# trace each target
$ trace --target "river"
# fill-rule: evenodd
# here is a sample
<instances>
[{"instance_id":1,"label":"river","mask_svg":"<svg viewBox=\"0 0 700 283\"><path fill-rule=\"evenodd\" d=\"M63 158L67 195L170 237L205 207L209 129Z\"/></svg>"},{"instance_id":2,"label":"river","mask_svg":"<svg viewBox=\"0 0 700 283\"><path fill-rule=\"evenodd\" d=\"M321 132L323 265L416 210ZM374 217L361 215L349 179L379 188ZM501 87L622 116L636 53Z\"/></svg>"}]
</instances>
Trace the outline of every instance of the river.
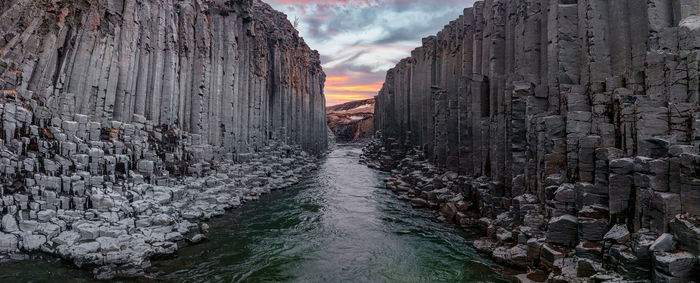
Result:
<instances>
[{"instance_id":1,"label":"river","mask_svg":"<svg viewBox=\"0 0 700 283\"><path fill-rule=\"evenodd\" d=\"M279 281L306 282L433 282L438 281L461 282L505 282L492 262L478 254L468 243L475 236L453 225L438 221L433 211L413 209L409 203L400 201L388 190L384 189L383 180L387 175L359 164L360 147L355 145L340 146L324 158L319 170L294 187L265 196L210 222L209 241L181 249L174 258L154 261L154 267L160 271L158 278L166 281L189 282L256 282ZM89 281L90 272L78 270L51 258L5 264L0 270L0 282L74 280Z\"/></svg>"}]
</instances>

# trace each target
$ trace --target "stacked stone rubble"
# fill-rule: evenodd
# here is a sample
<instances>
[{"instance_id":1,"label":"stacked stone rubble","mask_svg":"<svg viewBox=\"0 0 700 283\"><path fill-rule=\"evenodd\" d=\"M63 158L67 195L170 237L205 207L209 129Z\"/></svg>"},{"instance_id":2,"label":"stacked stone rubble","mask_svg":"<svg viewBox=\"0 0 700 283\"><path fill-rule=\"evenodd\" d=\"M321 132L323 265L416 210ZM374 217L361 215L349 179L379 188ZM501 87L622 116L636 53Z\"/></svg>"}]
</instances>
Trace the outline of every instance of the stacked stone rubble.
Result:
<instances>
[{"instance_id":1,"label":"stacked stone rubble","mask_svg":"<svg viewBox=\"0 0 700 283\"><path fill-rule=\"evenodd\" d=\"M576 266L584 274L604 268L615 270L627 277L665 281L697 279L690 273L698 264L697 242L700 237L700 141L699 128L700 102L700 4L694 0L575 0L559 1L537 0L490 0L477 2L435 36L424 39L422 46L388 72L384 86L376 98L375 127L381 134L380 143L372 145L366 157L392 156L394 162L380 162L376 166L397 169L389 186L409 198L424 198L424 192L445 187L472 203L471 210L489 232L489 240L504 244L509 250L488 251L501 259L528 250L529 264L554 271L553 278ZM648 251L650 243L667 232L682 244L658 253ZM429 176L421 162L421 157L447 175ZM605 238L612 228L631 233L631 237ZM503 227L520 234L510 237L497 231ZM426 186L439 177L442 187ZM435 200L433 207L450 202ZM522 261L503 260L521 266ZM514 221L493 221L504 217Z\"/></svg>"}]
</instances>

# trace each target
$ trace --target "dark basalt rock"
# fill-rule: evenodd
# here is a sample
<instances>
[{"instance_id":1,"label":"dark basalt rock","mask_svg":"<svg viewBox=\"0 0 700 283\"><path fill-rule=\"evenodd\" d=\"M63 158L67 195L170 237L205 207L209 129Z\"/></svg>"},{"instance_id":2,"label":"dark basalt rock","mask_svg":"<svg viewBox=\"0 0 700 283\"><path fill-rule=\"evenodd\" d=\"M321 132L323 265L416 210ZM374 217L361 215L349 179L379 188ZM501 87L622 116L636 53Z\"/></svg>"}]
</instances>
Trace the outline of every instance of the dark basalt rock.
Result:
<instances>
[{"instance_id":1,"label":"dark basalt rock","mask_svg":"<svg viewBox=\"0 0 700 283\"><path fill-rule=\"evenodd\" d=\"M630 279L684 282L698 279L689 272L692 259L697 260L700 235L700 84L700 3L695 0L648 0L645 5L630 1L581 0L577 1L491 0L478 1L436 35L425 38L422 45L388 72L383 86L375 100L375 140L367 146L362 160L372 167L391 171L394 178L415 188L447 189L474 203L459 223L487 223L487 240L496 243L501 228L515 233L526 226L528 232L513 237L528 244L529 268L551 269L550 282L574 281L577 273L588 276L601 271L616 272ZM670 233L677 242L676 249L653 260L648 248L663 233ZM502 247L479 244L481 249L507 264L511 243L501 242ZM617 274L596 274L591 280L621 280ZM666 235L654 248L671 249ZM438 171L427 175L415 173L430 165ZM523 194L536 197L532 203L522 203ZM515 221L498 222L506 214ZM587 259L579 264L570 264L578 258ZM652 261L662 265L652 269ZM667 267L676 262L679 269ZM450 173L458 176L444 180Z\"/></svg>"}]
</instances>

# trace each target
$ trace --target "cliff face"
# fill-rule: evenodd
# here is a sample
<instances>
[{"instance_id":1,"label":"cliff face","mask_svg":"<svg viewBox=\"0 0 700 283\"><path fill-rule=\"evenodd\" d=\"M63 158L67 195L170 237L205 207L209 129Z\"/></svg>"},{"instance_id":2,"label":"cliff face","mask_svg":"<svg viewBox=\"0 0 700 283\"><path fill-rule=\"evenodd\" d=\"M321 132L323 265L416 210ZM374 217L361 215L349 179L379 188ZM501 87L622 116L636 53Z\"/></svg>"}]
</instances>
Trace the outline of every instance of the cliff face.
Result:
<instances>
[{"instance_id":1,"label":"cliff face","mask_svg":"<svg viewBox=\"0 0 700 283\"><path fill-rule=\"evenodd\" d=\"M249 152L271 138L279 138L311 150L322 150L325 146L325 103L323 92L325 76L321 69L318 53L310 50L283 15L258 0L232 1L183 1L161 0L137 1L39 1L18 0L1 2L0 10L0 89L35 99L53 114L68 117L78 114L87 115L92 120L102 122L114 120L132 122L137 114L154 124L176 128L201 136L203 142L218 148L223 152Z\"/></svg>"},{"instance_id":2,"label":"cliff face","mask_svg":"<svg viewBox=\"0 0 700 283\"><path fill-rule=\"evenodd\" d=\"M484 224L488 229L529 227L523 238L511 238L521 244L532 242L538 253L544 243L572 248L576 245L591 242L588 247L603 248L603 236L615 224L622 225L624 231L654 237L669 231L680 241L679 248L698 254L700 203L700 108L698 104L700 92L700 4L695 0L608 1L604 0L553 1L543 0L490 0L478 2L435 36L424 39L422 46L388 72L384 86L376 99L375 128L382 132L381 151L396 160L388 168L403 168L392 186L404 194L425 198L420 192L436 188L424 178L412 175L410 162L419 155L413 155L399 164L409 148L417 147L440 172L455 172L462 176L450 185L440 182L467 199L474 199L478 217L511 217L514 223ZM671 272L654 258L656 269L651 272L649 256L638 238L635 243L615 243L611 252L608 245L593 257L597 263L612 256L615 269L640 278L688 278L689 274ZM538 261L548 269L560 253L542 260L526 248L525 265ZM466 213L466 208L452 204L445 211ZM530 214L544 216L542 225L528 220ZM588 249L576 247L576 255L586 258ZM405 183L414 184L413 189L406 191Z\"/></svg>"},{"instance_id":3,"label":"cliff face","mask_svg":"<svg viewBox=\"0 0 700 283\"><path fill-rule=\"evenodd\" d=\"M328 107L326 111L328 126L334 134L337 140L343 142L355 142L370 139L374 133L374 107L375 103L374 99L366 99L368 100L354 101L339 105Z\"/></svg>"},{"instance_id":4,"label":"cliff face","mask_svg":"<svg viewBox=\"0 0 700 283\"><path fill-rule=\"evenodd\" d=\"M315 168L314 158L302 150L319 153L326 148L327 134L323 88L325 76L320 67L319 55L308 48L284 15L257 0L225 1L123 0L98 1L68 0L60 1L0 0L0 245L0 263L18 252L42 252L68 259L80 267L93 267L97 278L106 279L118 276L144 276L150 266L149 257L173 253L186 243L203 241L207 226L201 222L269 192L290 186Z\"/></svg>"}]
</instances>

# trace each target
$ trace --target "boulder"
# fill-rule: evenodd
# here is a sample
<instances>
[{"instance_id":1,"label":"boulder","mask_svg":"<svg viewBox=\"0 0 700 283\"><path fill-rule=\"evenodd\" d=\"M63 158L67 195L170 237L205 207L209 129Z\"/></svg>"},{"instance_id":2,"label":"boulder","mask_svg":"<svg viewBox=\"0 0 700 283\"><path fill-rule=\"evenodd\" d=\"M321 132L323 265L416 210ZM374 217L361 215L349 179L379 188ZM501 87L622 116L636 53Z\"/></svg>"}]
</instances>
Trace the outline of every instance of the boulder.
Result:
<instances>
[{"instance_id":1,"label":"boulder","mask_svg":"<svg viewBox=\"0 0 700 283\"><path fill-rule=\"evenodd\" d=\"M484 253L488 254L492 254L495 248L495 244L491 241L484 239L482 240L475 240L473 243L474 248L478 251Z\"/></svg>"},{"instance_id":2,"label":"boulder","mask_svg":"<svg viewBox=\"0 0 700 283\"><path fill-rule=\"evenodd\" d=\"M603 259L602 245L595 242L581 242L576 247L575 252L577 257L581 258L585 258L596 261L599 261Z\"/></svg>"},{"instance_id":3,"label":"boulder","mask_svg":"<svg viewBox=\"0 0 700 283\"><path fill-rule=\"evenodd\" d=\"M620 244L624 244L630 240L631 235L626 225L622 224L617 224L612 227L604 236L604 240L609 241Z\"/></svg>"},{"instance_id":4,"label":"boulder","mask_svg":"<svg viewBox=\"0 0 700 283\"><path fill-rule=\"evenodd\" d=\"M148 175L152 174L154 170L154 162L150 160L139 160L137 164L137 169L140 173Z\"/></svg>"},{"instance_id":5,"label":"boulder","mask_svg":"<svg viewBox=\"0 0 700 283\"><path fill-rule=\"evenodd\" d=\"M601 264L589 259L579 259L577 262L576 272L577 270L576 276L579 277L590 277L603 270L602 266Z\"/></svg>"},{"instance_id":6,"label":"boulder","mask_svg":"<svg viewBox=\"0 0 700 283\"><path fill-rule=\"evenodd\" d=\"M80 234L81 240L94 240L98 238L99 236L99 228L100 227L95 224L91 223L82 223L73 228L75 229L74 230Z\"/></svg>"},{"instance_id":7,"label":"boulder","mask_svg":"<svg viewBox=\"0 0 700 283\"><path fill-rule=\"evenodd\" d=\"M428 207L429 205L429 204L425 199L419 198L415 198L411 199L411 205L414 207L419 208Z\"/></svg>"},{"instance_id":8,"label":"boulder","mask_svg":"<svg viewBox=\"0 0 700 283\"><path fill-rule=\"evenodd\" d=\"M687 252L672 253L662 252L654 253L654 265L656 269L662 273L676 278L685 279L690 279L696 266L697 256Z\"/></svg>"},{"instance_id":9,"label":"boulder","mask_svg":"<svg viewBox=\"0 0 700 283\"><path fill-rule=\"evenodd\" d=\"M593 241L601 241L608 230L608 221L605 219L599 219L579 217L578 220L578 231L580 240Z\"/></svg>"},{"instance_id":10,"label":"boulder","mask_svg":"<svg viewBox=\"0 0 700 283\"><path fill-rule=\"evenodd\" d=\"M12 234L8 234L0 232L0 253L8 253L17 252L18 250L18 246L19 242L16 236Z\"/></svg>"},{"instance_id":11,"label":"boulder","mask_svg":"<svg viewBox=\"0 0 700 283\"><path fill-rule=\"evenodd\" d=\"M19 229L17 222L17 221L13 215L7 214L2 217L2 229L3 231L8 233L18 231Z\"/></svg>"},{"instance_id":12,"label":"boulder","mask_svg":"<svg viewBox=\"0 0 700 283\"><path fill-rule=\"evenodd\" d=\"M655 240L649 248L649 251L654 252L670 252L675 250L676 248L676 242L673 236L674 235L672 235L668 233L664 233Z\"/></svg>"},{"instance_id":13,"label":"boulder","mask_svg":"<svg viewBox=\"0 0 700 283\"><path fill-rule=\"evenodd\" d=\"M574 246L578 242L577 239L578 219L571 215L563 215L551 219L548 225L548 229L546 235L546 241L549 243L553 243L568 246Z\"/></svg>"},{"instance_id":14,"label":"boulder","mask_svg":"<svg viewBox=\"0 0 700 283\"><path fill-rule=\"evenodd\" d=\"M676 216L670 223L671 230L677 241L679 249L690 252L696 254L700 254L700 225L693 224L692 220L686 219Z\"/></svg>"},{"instance_id":15,"label":"boulder","mask_svg":"<svg viewBox=\"0 0 700 283\"><path fill-rule=\"evenodd\" d=\"M26 250L27 251L34 251L40 249L41 246L47 242L46 237L47 236L42 235L38 235L28 234L24 233L26 234L22 234L22 249Z\"/></svg>"},{"instance_id":16,"label":"boulder","mask_svg":"<svg viewBox=\"0 0 700 283\"><path fill-rule=\"evenodd\" d=\"M550 244L544 244L540 252L540 263L544 269L551 271L554 267L555 261L565 258L566 251L558 247L554 246Z\"/></svg>"},{"instance_id":17,"label":"boulder","mask_svg":"<svg viewBox=\"0 0 700 283\"><path fill-rule=\"evenodd\" d=\"M59 245L63 245L70 246L74 244L75 242L79 241L81 237L79 233L74 231L64 231L57 236L52 239L53 242Z\"/></svg>"}]
</instances>

